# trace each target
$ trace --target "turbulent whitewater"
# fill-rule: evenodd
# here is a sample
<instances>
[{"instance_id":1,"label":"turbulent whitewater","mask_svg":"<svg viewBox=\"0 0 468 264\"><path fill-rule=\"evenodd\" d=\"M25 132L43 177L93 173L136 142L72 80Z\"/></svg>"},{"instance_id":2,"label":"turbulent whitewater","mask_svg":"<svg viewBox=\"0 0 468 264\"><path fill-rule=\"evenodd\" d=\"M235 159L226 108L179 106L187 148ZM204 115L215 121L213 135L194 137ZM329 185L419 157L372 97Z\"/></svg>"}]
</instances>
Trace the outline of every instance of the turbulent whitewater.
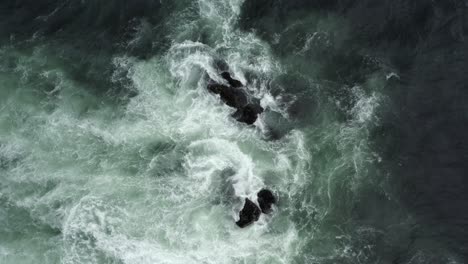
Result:
<instances>
[{"instance_id":1,"label":"turbulent whitewater","mask_svg":"<svg viewBox=\"0 0 468 264\"><path fill-rule=\"evenodd\" d=\"M385 89L400 81L399 71L376 54L338 55L329 60L326 54L340 52L347 45L343 36L350 33L348 22L337 15L315 12L313 16L296 21L301 11L291 11L291 20L280 22L273 16L257 21L256 10L272 7L263 1L235 0L174 1L11 1L1 2L0 83L0 263L172 263L423 263L435 259L457 264L458 256L444 246L438 251L423 243L415 249L411 234L417 221L412 212L401 204L390 183L392 170L386 167L379 146L388 142L373 140L392 101ZM252 126L236 121L231 115L235 111L206 89L209 78L222 83L219 67L225 67L258 99L266 110ZM267 186L279 197L272 214L262 214L259 220L243 230L235 225L245 197L255 201L257 192ZM281 24L280 30L272 29L275 23Z\"/></svg>"}]
</instances>

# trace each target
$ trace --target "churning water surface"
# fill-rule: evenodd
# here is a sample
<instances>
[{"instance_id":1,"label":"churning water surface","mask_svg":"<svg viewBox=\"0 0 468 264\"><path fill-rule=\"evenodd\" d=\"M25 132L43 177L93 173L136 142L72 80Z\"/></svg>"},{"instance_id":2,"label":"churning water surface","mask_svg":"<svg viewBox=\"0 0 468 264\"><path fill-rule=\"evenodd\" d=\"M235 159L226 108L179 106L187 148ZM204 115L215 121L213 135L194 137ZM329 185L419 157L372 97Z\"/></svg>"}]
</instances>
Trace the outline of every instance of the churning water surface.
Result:
<instances>
[{"instance_id":1,"label":"churning water surface","mask_svg":"<svg viewBox=\"0 0 468 264\"><path fill-rule=\"evenodd\" d=\"M451 42L436 34L445 17L463 16L466 7L451 8L421 1L373 4L333 1L187 0L167 1L52 1L6 1L0 3L0 238L0 263L318 263L462 263L468 243L463 235L468 217L462 212L456 220L443 220L465 205L462 195L467 181L459 177L465 170L454 160L456 182L449 191L421 187L427 179L434 187L443 182L410 170L420 161L434 164L447 158L419 158L415 153L427 153L411 143L420 138L428 139L424 146L447 141L448 132L429 140L413 123L423 117L426 130L437 129L437 119L425 111L418 112L412 101L420 87L442 80L464 78L455 71L462 66L449 64L443 57ZM253 126L237 122L231 115L234 111L206 89L209 78L223 83L219 72L228 69L266 109ZM255 200L257 192L264 187L273 189L279 200L272 215L263 214L255 224L243 229L234 225L246 197ZM440 77L428 82L420 76L435 72L428 65L438 64L415 52L425 44L431 57L449 65L446 70L454 78ZM450 142L439 147L456 158L466 154L462 140L460 152L452 151ZM453 27L453 36L464 35L465 20ZM421 100L443 112L445 104L432 102L426 94ZM458 60L466 58L460 42L450 50L459 51ZM449 199L433 201L429 198L439 193L448 194ZM455 97L467 98L460 89L452 85ZM463 80L452 83L467 85Z\"/></svg>"}]
</instances>

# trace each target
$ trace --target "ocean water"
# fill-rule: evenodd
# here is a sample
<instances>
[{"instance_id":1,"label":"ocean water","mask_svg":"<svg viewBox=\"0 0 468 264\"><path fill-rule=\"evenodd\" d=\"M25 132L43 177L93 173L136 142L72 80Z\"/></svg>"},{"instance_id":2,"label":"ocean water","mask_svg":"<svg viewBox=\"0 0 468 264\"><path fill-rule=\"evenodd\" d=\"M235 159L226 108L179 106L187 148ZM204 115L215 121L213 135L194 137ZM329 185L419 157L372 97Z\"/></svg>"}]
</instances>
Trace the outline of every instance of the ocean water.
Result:
<instances>
[{"instance_id":1,"label":"ocean water","mask_svg":"<svg viewBox=\"0 0 468 264\"><path fill-rule=\"evenodd\" d=\"M384 264L467 263L468 251L468 137L468 86L467 2L463 1L393 1L217 0L112 0L4 0L0 2L0 263L156 263L160 264L219 263L380 263ZM236 121L231 115L235 111L206 89L209 78L221 82L220 71L229 70L266 109L252 127ZM243 230L234 225L245 198L254 199L261 188L271 188L279 200L273 212Z\"/></svg>"}]
</instances>

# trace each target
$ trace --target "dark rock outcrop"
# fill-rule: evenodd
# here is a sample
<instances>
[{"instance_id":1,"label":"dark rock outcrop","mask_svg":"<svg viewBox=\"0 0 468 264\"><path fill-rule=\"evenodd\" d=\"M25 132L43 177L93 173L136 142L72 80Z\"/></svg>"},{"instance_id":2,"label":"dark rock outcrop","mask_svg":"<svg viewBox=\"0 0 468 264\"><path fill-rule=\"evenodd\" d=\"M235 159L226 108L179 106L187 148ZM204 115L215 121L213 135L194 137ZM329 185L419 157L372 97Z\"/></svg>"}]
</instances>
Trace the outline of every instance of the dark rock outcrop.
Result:
<instances>
[{"instance_id":1,"label":"dark rock outcrop","mask_svg":"<svg viewBox=\"0 0 468 264\"><path fill-rule=\"evenodd\" d=\"M246 105L247 105L248 101L247 96L244 91L241 90L241 89L216 83L210 83L208 86L208 90L215 94L219 94L222 101L229 106L235 108L239 109Z\"/></svg>"},{"instance_id":2,"label":"dark rock outcrop","mask_svg":"<svg viewBox=\"0 0 468 264\"><path fill-rule=\"evenodd\" d=\"M232 87L238 88L243 86L243 84L239 81L232 78L229 72L222 72L221 75L229 84Z\"/></svg>"},{"instance_id":3,"label":"dark rock outcrop","mask_svg":"<svg viewBox=\"0 0 468 264\"><path fill-rule=\"evenodd\" d=\"M276 199L274 195L270 190L266 189L261 189L257 194L257 199L260 206L261 211L266 214L270 213L272 210L272 205L276 203Z\"/></svg>"},{"instance_id":4,"label":"dark rock outcrop","mask_svg":"<svg viewBox=\"0 0 468 264\"><path fill-rule=\"evenodd\" d=\"M255 203L250 200L251 199L245 198L245 203L243 208L240 212L239 215L239 219L236 223L239 227L243 228L251 224L259 219L261 212L261 211Z\"/></svg>"},{"instance_id":5,"label":"dark rock outcrop","mask_svg":"<svg viewBox=\"0 0 468 264\"><path fill-rule=\"evenodd\" d=\"M209 91L215 94L219 94L221 99L225 104L238 110L232 115L237 121L245 123L249 125L253 124L257 119L259 114L261 114L264 110L260 105L259 100L249 95L245 90L241 88L243 85L240 81L233 79L228 72L224 72L220 74L228 83L230 85L221 84L214 81L210 80L207 87Z\"/></svg>"},{"instance_id":6,"label":"dark rock outcrop","mask_svg":"<svg viewBox=\"0 0 468 264\"><path fill-rule=\"evenodd\" d=\"M260 105L256 104L247 104L247 105L237 110L233 115L233 117L235 117L237 121L245 123L249 125L253 124L257 119L259 114L261 114L264 110Z\"/></svg>"}]
</instances>

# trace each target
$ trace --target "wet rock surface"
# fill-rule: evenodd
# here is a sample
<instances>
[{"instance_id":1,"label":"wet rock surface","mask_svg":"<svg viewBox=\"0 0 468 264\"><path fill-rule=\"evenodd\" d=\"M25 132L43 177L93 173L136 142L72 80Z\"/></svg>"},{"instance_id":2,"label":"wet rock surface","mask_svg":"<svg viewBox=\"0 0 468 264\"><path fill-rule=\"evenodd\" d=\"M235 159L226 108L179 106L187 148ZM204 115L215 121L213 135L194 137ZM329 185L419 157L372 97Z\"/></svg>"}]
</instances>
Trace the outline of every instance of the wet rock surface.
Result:
<instances>
[{"instance_id":1,"label":"wet rock surface","mask_svg":"<svg viewBox=\"0 0 468 264\"><path fill-rule=\"evenodd\" d=\"M243 84L238 80L232 78L229 72L222 72L221 76L227 81L228 85L218 83L210 79L207 89L211 92L219 95L221 99L225 104L238 110L232 116L238 121L250 125L254 123L257 119L259 114L261 114L264 110L260 105L260 103L258 99L251 96L242 88Z\"/></svg>"},{"instance_id":2,"label":"wet rock surface","mask_svg":"<svg viewBox=\"0 0 468 264\"><path fill-rule=\"evenodd\" d=\"M263 189L257 193L257 200L259 204L261 211L266 214L270 213L272 210L272 205L276 203L277 202L275 197L273 193L269 190L267 189Z\"/></svg>"},{"instance_id":3,"label":"wet rock surface","mask_svg":"<svg viewBox=\"0 0 468 264\"><path fill-rule=\"evenodd\" d=\"M261 212L261 211L257 205L249 199L247 198L246 197L245 202L243 209L240 211L239 215L239 219L236 223L239 227L243 228L253 223L259 219Z\"/></svg>"}]
</instances>

